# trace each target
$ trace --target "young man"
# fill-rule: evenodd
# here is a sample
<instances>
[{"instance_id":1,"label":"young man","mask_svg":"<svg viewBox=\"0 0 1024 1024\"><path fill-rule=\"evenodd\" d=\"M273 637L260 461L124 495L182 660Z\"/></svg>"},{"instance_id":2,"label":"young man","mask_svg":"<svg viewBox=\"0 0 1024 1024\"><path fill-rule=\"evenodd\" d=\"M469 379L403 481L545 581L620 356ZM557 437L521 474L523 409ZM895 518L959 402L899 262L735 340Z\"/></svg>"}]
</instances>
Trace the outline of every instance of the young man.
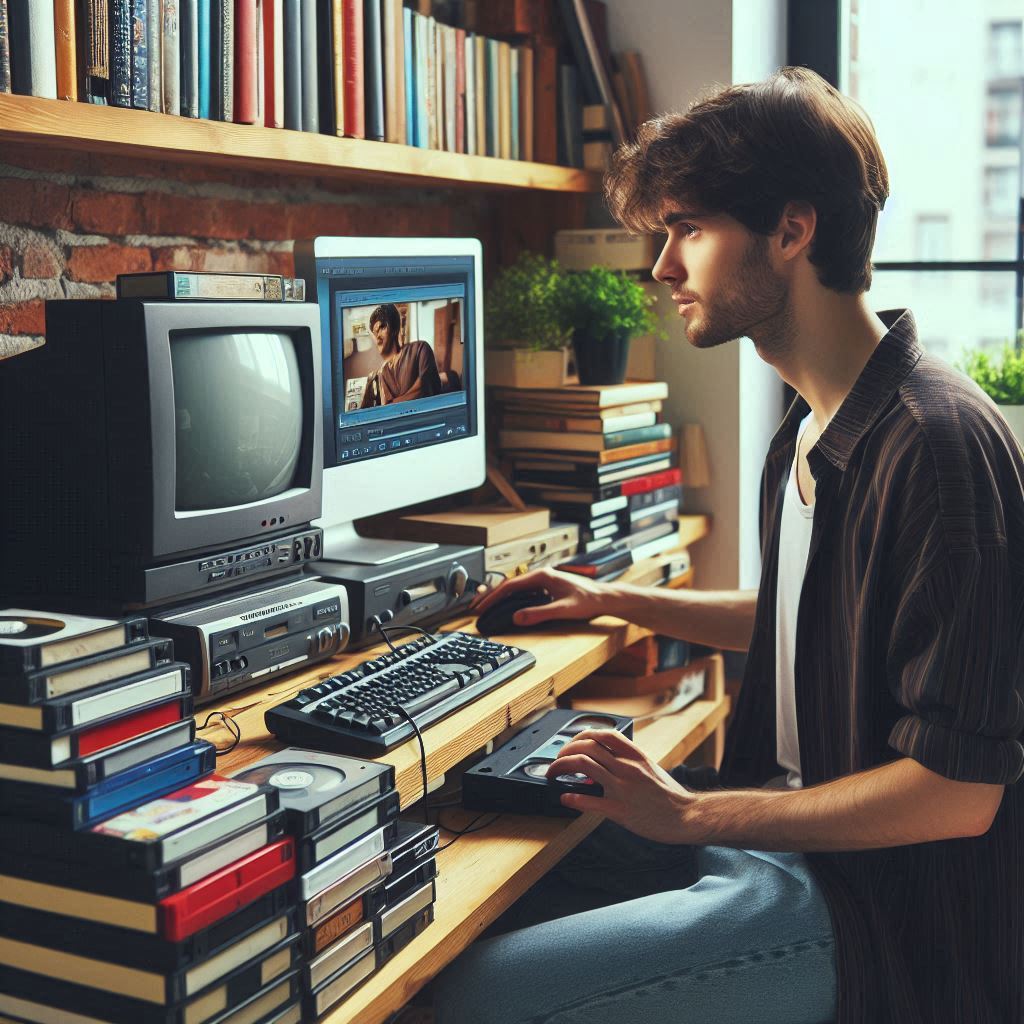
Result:
<instances>
[{"instance_id":1,"label":"young man","mask_svg":"<svg viewBox=\"0 0 1024 1024\"><path fill-rule=\"evenodd\" d=\"M375 308L370 317L369 328L383 362L367 379L360 408L374 407L441 394L442 386L433 351L427 342L420 340L400 344L401 318L397 305L386 303Z\"/></svg>"},{"instance_id":2,"label":"young man","mask_svg":"<svg viewBox=\"0 0 1024 1024\"><path fill-rule=\"evenodd\" d=\"M810 71L786 68L764 83L726 89L683 114L654 119L618 154L605 185L616 218L631 228L669 234L653 275L671 289L691 345L707 348L745 337L799 394L769 448L761 493L763 572L758 592L670 592L588 582L547 570L512 581L484 599L481 609L514 589L546 586L554 603L518 613L519 624L613 614L669 635L748 653L747 667L718 780L680 769L669 776L630 741L609 732L585 732L564 748L550 774L581 771L603 785L603 797L565 795L564 804L608 819L517 911L519 924L550 919L476 944L440 978L436 1000L439 1024L461 1021L604 1022L865 1022L1007 1024L1024 1020L1024 806L1021 799L1024 643L1024 459L997 409L967 378L922 351L910 312L872 313L866 295L877 215L889 194L886 167L870 124L859 109Z\"/></svg>"}]
</instances>

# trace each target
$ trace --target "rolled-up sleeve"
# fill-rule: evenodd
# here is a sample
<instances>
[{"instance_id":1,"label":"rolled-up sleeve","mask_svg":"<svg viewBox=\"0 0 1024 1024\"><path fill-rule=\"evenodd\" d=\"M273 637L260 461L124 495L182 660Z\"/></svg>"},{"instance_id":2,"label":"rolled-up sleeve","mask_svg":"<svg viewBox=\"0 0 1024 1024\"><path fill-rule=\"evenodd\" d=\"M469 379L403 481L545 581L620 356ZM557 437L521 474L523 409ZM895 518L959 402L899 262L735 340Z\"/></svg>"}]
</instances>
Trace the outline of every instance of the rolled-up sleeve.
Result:
<instances>
[{"instance_id":1,"label":"rolled-up sleeve","mask_svg":"<svg viewBox=\"0 0 1024 1024\"><path fill-rule=\"evenodd\" d=\"M1024 748L1020 741L1024 720L1024 703L1022 699L1020 623L1014 622L1012 580L1007 547L996 544L942 554L917 581L912 581L900 603L888 653L888 676L896 698L907 713L895 722L889 736L889 746L939 774L955 780L999 784L1013 784L1024 772Z\"/></svg>"}]
</instances>

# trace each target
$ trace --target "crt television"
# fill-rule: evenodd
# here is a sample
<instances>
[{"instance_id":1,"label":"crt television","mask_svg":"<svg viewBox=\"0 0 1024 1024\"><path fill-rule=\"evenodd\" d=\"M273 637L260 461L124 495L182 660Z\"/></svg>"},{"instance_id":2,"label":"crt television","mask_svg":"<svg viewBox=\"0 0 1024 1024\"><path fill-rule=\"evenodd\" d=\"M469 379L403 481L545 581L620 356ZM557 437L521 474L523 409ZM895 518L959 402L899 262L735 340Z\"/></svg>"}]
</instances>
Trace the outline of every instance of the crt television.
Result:
<instances>
[{"instance_id":1,"label":"crt television","mask_svg":"<svg viewBox=\"0 0 1024 1024\"><path fill-rule=\"evenodd\" d=\"M321 237L295 244L296 272L307 280L307 296L316 299L320 315L324 432L324 484L323 519L325 560L381 565L437 545L367 539L356 534L353 520L475 488L486 476L483 400L482 249L477 239Z\"/></svg>"},{"instance_id":2,"label":"crt television","mask_svg":"<svg viewBox=\"0 0 1024 1024\"><path fill-rule=\"evenodd\" d=\"M319 318L315 306L307 303L65 300L46 303L46 343L0 365L0 414L5 440L0 456L6 497L0 502L7 587L21 596L51 596L57 609L143 607L283 572L308 558L301 548L321 510L322 458Z\"/></svg>"}]
</instances>

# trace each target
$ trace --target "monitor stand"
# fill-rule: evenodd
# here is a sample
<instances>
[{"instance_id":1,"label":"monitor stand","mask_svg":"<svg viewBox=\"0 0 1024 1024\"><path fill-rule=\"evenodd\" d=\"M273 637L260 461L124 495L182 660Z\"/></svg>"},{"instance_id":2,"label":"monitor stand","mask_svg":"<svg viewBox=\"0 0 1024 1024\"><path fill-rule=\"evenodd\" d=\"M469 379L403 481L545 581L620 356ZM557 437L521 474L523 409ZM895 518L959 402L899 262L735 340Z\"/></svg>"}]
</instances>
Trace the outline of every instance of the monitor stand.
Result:
<instances>
[{"instance_id":1,"label":"monitor stand","mask_svg":"<svg viewBox=\"0 0 1024 1024\"><path fill-rule=\"evenodd\" d=\"M366 538L358 534L352 521L324 528L324 552L322 560L360 565L379 565L388 564L438 549L438 543L370 538Z\"/></svg>"}]
</instances>

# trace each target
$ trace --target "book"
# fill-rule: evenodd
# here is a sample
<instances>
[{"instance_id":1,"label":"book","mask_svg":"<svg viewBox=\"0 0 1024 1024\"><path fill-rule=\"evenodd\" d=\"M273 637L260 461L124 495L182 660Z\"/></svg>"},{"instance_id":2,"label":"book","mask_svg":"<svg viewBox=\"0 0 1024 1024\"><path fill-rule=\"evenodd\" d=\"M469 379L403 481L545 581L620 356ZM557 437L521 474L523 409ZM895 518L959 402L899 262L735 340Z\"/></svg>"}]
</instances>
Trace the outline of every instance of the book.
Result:
<instances>
[{"instance_id":1,"label":"book","mask_svg":"<svg viewBox=\"0 0 1024 1024\"><path fill-rule=\"evenodd\" d=\"M195 118L199 117L199 23L198 0L179 0L179 30L181 66L180 70L181 98L180 115Z\"/></svg>"},{"instance_id":2,"label":"book","mask_svg":"<svg viewBox=\"0 0 1024 1024\"><path fill-rule=\"evenodd\" d=\"M47 0L8 0L7 20L9 37L9 57L12 91L18 94L57 99L57 76L53 5Z\"/></svg>"},{"instance_id":3,"label":"book","mask_svg":"<svg viewBox=\"0 0 1024 1024\"><path fill-rule=\"evenodd\" d=\"M651 490L623 496L628 502L631 515L647 509L654 509L668 502L674 502L677 509L682 502L682 487L678 483L655 488Z\"/></svg>"},{"instance_id":4,"label":"book","mask_svg":"<svg viewBox=\"0 0 1024 1024\"><path fill-rule=\"evenodd\" d=\"M161 48L162 72L161 76L162 94L161 108L164 113L178 114L180 110L180 58L179 9L177 3L161 0L162 21L161 34Z\"/></svg>"},{"instance_id":5,"label":"book","mask_svg":"<svg viewBox=\"0 0 1024 1024\"><path fill-rule=\"evenodd\" d=\"M550 510L542 507L528 507L524 512L505 505L482 505L465 507L450 511L376 517L361 524L363 530L372 536L427 541L452 544L493 546L546 530L550 527Z\"/></svg>"},{"instance_id":6,"label":"book","mask_svg":"<svg viewBox=\"0 0 1024 1024\"><path fill-rule=\"evenodd\" d=\"M464 29L454 28L455 51L455 151L461 153L467 153L466 134L466 105L467 83L466 50L466 33Z\"/></svg>"},{"instance_id":7,"label":"book","mask_svg":"<svg viewBox=\"0 0 1024 1024\"><path fill-rule=\"evenodd\" d=\"M497 155L503 159L511 159L511 45L504 41L498 41L498 52L497 82L498 86L498 122Z\"/></svg>"},{"instance_id":8,"label":"book","mask_svg":"<svg viewBox=\"0 0 1024 1024\"><path fill-rule=\"evenodd\" d=\"M414 146L418 144L415 92L416 88L415 63L415 33L413 21L413 12L408 7L402 7L403 21L404 73L405 94L404 95L406 132L404 142L408 145Z\"/></svg>"},{"instance_id":9,"label":"book","mask_svg":"<svg viewBox=\"0 0 1024 1024\"><path fill-rule=\"evenodd\" d=\"M148 102L147 106L150 111L157 112L162 111L162 21L161 0L149 0L145 35L147 52L147 88Z\"/></svg>"},{"instance_id":10,"label":"book","mask_svg":"<svg viewBox=\"0 0 1024 1024\"><path fill-rule=\"evenodd\" d=\"M529 45L518 46L519 62L519 137L520 159L533 162L535 145L534 118L534 89L535 85L534 52Z\"/></svg>"},{"instance_id":11,"label":"book","mask_svg":"<svg viewBox=\"0 0 1024 1024\"><path fill-rule=\"evenodd\" d=\"M385 141L404 144L407 140L405 63L405 17L401 0L384 0L383 13L384 93L384 117Z\"/></svg>"},{"instance_id":12,"label":"book","mask_svg":"<svg viewBox=\"0 0 1024 1024\"><path fill-rule=\"evenodd\" d=\"M557 106L558 112L558 163L567 166L582 166L582 141L581 108L579 100L577 70L575 66L563 63L558 66Z\"/></svg>"},{"instance_id":13,"label":"book","mask_svg":"<svg viewBox=\"0 0 1024 1024\"><path fill-rule=\"evenodd\" d=\"M671 439L671 426L665 423L611 432L554 432L504 429L499 432L499 442L504 449L534 449L563 451L596 452Z\"/></svg>"},{"instance_id":14,"label":"book","mask_svg":"<svg viewBox=\"0 0 1024 1024\"><path fill-rule=\"evenodd\" d=\"M503 414L501 424L504 429L568 432L582 432L598 434L604 434L650 426L656 423L657 414L652 411L592 417L582 417L547 415L529 412ZM603 410L602 415L606 412L613 412L617 410Z\"/></svg>"},{"instance_id":15,"label":"book","mask_svg":"<svg viewBox=\"0 0 1024 1024\"><path fill-rule=\"evenodd\" d=\"M590 464L604 466L645 456L666 453L672 450L673 442L671 438L658 440L626 445L616 448L604 448L597 450L572 450L548 449L541 451L521 448L507 449L505 453L514 463L520 464L522 456L542 456L546 459L579 465ZM561 437L567 435L555 435Z\"/></svg>"},{"instance_id":16,"label":"book","mask_svg":"<svg viewBox=\"0 0 1024 1024\"><path fill-rule=\"evenodd\" d=\"M234 68L234 99L232 120L236 123L249 124L258 124L257 95L257 28L258 17L256 0L235 0L234 24L235 28L234 49L235 53ZM309 9L315 11L315 5L309 4Z\"/></svg>"},{"instance_id":17,"label":"book","mask_svg":"<svg viewBox=\"0 0 1024 1024\"><path fill-rule=\"evenodd\" d=\"M337 135L337 107L335 95L336 75L336 49L334 35L334 6L331 0L318 0L316 6L317 28L317 70L319 113L319 129L322 134Z\"/></svg>"},{"instance_id":18,"label":"book","mask_svg":"<svg viewBox=\"0 0 1024 1024\"><path fill-rule=\"evenodd\" d=\"M634 119L634 124L638 125L650 119L652 115L648 86L641 55L636 50L626 50L618 56L617 62L622 71Z\"/></svg>"},{"instance_id":19,"label":"book","mask_svg":"<svg viewBox=\"0 0 1024 1024\"><path fill-rule=\"evenodd\" d=\"M457 136L457 83L456 40L455 29L449 25L438 24L439 40L439 57L442 74L443 114L441 121L443 128L442 148L450 152L456 152Z\"/></svg>"},{"instance_id":20,"label":"book","mask_svg":"<svg viewBox=\"0 0 1024 1024\"><path fill-rule=\"evenodd\" d=\"M509 157L514 160L520 160L519 117L519 51L517 47L509 46L509 63L510 67L509 82L510 108L510 132L511 140L510 144Z\"/></svg>"},{"instance_id":21,"label":"book","mask_svg":"<svg viewBox=\"0 0 1024 1024\"><path fill-rule=\"evenodd\" d=\"M568 385L564 387L547 389L519 389L499 386L493 390L494 398L502 402L516 403L524 397L535 402L543 402L559 409L566 407L591 410L648 401L659 401L668 397L667 383L655 381L650 382L629 381L616 385Z\"/></svg>"},{"instance_id":22,"label":"book","mask_svg":"<svg viewBox=\"0 0 1024 1024\"><path fill-rule=\"evenodd\" d=\"M500 155L500 91L499 68L499 43L496 39L486 38L486 84L485 88L486 102L486 155L495 157Z\"/></svg>"},{"instance_id":23,"label":"book","mask_svg":"<svg viewBox=\"0 0 1024 1024\"><path fill-rule=\"evenodd\" d=\"M621 489L606 492L601 489L610 484L615 484L651 473L670 468L671 460L664 456L649 456L641 460L632 460L622 465L597 466L593 465L578 465L566 462L538 462L517 467L513 476L517 485L529 489L530 485L541 485L543 489L554 488L575 488L589 491L602 498L622 493Z\"/></svg>"},{"instance_id":24,"label":"book","mask_svg":"<svg viewBox=\"0 0 1024 1024\"><path fill-rule=\"evenodd\" d=\"M487 39L481 35L477 35L474 40L474 71L476 80L475 85L475 114L476 124L475 131L477 155L487 155L487 119L488 115L487 74Z\"/></svg>"},{"instance_id":25,"label":"book","mask_svg":"<svg viewBox=\"0 0 1024 1024\"><path fill-rule=\"evenodd\" d=\"M587 522L591 523L606 515L628 510L629 500L626 496L620 495L594 501L586 494L578 495L572 492L562 492L560 497L545 497L543 491L540 496L551 509L552 514L556 519L582 523ZM546 493L558 496L560 492L553 490Z\"/></svg>"},{"instance_id":26,"label":"book","mask_svg":"<svg viewBox=\"0 0 1024 1024\"><path fill-rule=\"evenodd\" d=\"M234 104L234 0L211 0L211 117L223 121L232 121Z\"/></svg>"},{"instance_id":27,"label":"book","mask_svg":"<svg viewBox=\"0 0 1024 1024\"><path fill-rule=\"evenodd\" d=\"M364 37L365 105L366 111L365 138L381 141L385 138L384 114L383 45L381 0L364 0Z\"/></svg>"},{"instance_id":28,"label":"book","mask_svg":"<svg viewBox=\"0 0 1024 1024\"><path fill-rule=\"evenodd\" d=\"M585 553L574 558L558 564L557 568L561 571L570 572L596 579L605 578L621 572L633 564L632 554L628 551L616 551L600 550L595 553Z\"/></svg>"},{"instance_id":29,"label":"book","mask_svg":"<svg viewBox=\"0 0 1024 1024\"><path fill-rule=\"evenodd\" d=\"M283 20L283 0L262 0L262 10L264 41L264 113L263 122L266 127L279 128L284 127L284 51Z\"/></svg>"},{"instance_id":30,"label":"book","mask_svg":"<svg viewBox=\"0 0 1024 1024\"><path fill-rule=\"evenodd\" d=\"M282 34L283 42L284 100L283 120L285 129L302 130L302 37L300 0L284 0Z\"/></svg>"},{"instance_id":31,"label":"book","mask_svg":"<svg viewBox=\"0 0 1024 1024\"><path fill-rule=\"evenodd\" d=\"M555 164L558 158L558 56L556 46L539 42L533 46L533 159L540 163Z\"/></svg>"},{"instance_id":32,"label":"book","mask_svg":"<svg viewBox=\"0 0 1024 1024\"><path fill-rule=\"evenodd\" d=\"M130 106L139 109L149 109L149 57L148 34L148 11L150 0L132 0L131 14L130 59ZM58 32L58 54L59 50L59 30ZM160 0L151 0L158 4Z\"/></svg>"},{"instance_id":33,"label":"book","mask_svg":"<svg viewBox=\"0 0 1024 1024\"><path fill-rule=\"evenodd\" d=\"M197 44L198 70L198 118L209 119L211 115L212 60L211 55L211 23L212 19L211 0L197 0L198 28ZM274 0L263 0L265 9L272 9ZM150 0L151 3L159 0Z\"/></svg>"},{"instance_id":34,"label":"book","mask_svg":"<svg viewBox=\"0 0 1024 1024\"><path fill-rule=\"evenodd\" d=\"M317 48L317 3L312 0L305 0L300 6L300 19L299 23L301 58L301 127L304 132L319 133L318 53Z\"/></svg>"},{"instance_id":35,"label":"book","mask_svg":"<svg viewBox=\"0 0 1024 1024\"><path fill-rule=\"evenodd\" d=\"M55 62L57 98L73 102L78 100L78 79L76 66L77 56L77 37L75 11L75 0L54 0L53 10L55 41ZM0 92L10 91L10 87L4 88L3 57L3 44L2 37L6 34L0 24ZM144 13L147 0L135 0L135 17L137 17L140 4ZM6 0L0 11L0 22L5 22ZM143 47L145 43L145 32L142 36ZM143 12L143 26L146 20Z\"/></svg>"},{"instance_id":36,"label":"book","mask_svg":"<svg viewBox=\"0 0 1024 1024\"><path fill-rule=\"evenodd\" d=\"M342 0L342 39L344 94L344 106L343 129L346 137L365 138L366 132L364 77L364 21L362 0Z\"/></svg>"},{"instance_id":37,"label":"book","mask_svg":"<svg viewBox=\"0 0 1024 1024\"><path fill-rule=\"evenodd\" d=\"M444 109L444 49L442 28L435 18L431 17L428 22L430 34L430 74L431 108L430 128L431 136L430 149L444 149L445 118Z\"/></svg>"},{"instance_id":38,"label":"book","mask_svg":"<svg viewBox=\"0 0 1024 1024\"><path fill-rule=\"evenodd\" d=\"M585 507L614 499L630 501L632 497L655 492L662 488L678 486L681 472L675 468L645 472L643 465L640 472L634 476L617 482L603 480L592 486L574 486L561 480L541 482L520 481L517 485L521 490L533 492L534 499L559 509L560 514L570 505Z\"/></svg>"},{"instance_id":39,"label":"book","mask_svg":"<svg viewBox=\"0 0 1024 1024\"><path fill-rule=\"evenodd\" d=\"M476 59L476 37L472 34L466 34L464 42L465 86L464 108L465 118L465 152L471 155L477 155L478 151L477 134L477 115L476 110L477 102L475 57Z\"/></svg>"}]
</instances>

